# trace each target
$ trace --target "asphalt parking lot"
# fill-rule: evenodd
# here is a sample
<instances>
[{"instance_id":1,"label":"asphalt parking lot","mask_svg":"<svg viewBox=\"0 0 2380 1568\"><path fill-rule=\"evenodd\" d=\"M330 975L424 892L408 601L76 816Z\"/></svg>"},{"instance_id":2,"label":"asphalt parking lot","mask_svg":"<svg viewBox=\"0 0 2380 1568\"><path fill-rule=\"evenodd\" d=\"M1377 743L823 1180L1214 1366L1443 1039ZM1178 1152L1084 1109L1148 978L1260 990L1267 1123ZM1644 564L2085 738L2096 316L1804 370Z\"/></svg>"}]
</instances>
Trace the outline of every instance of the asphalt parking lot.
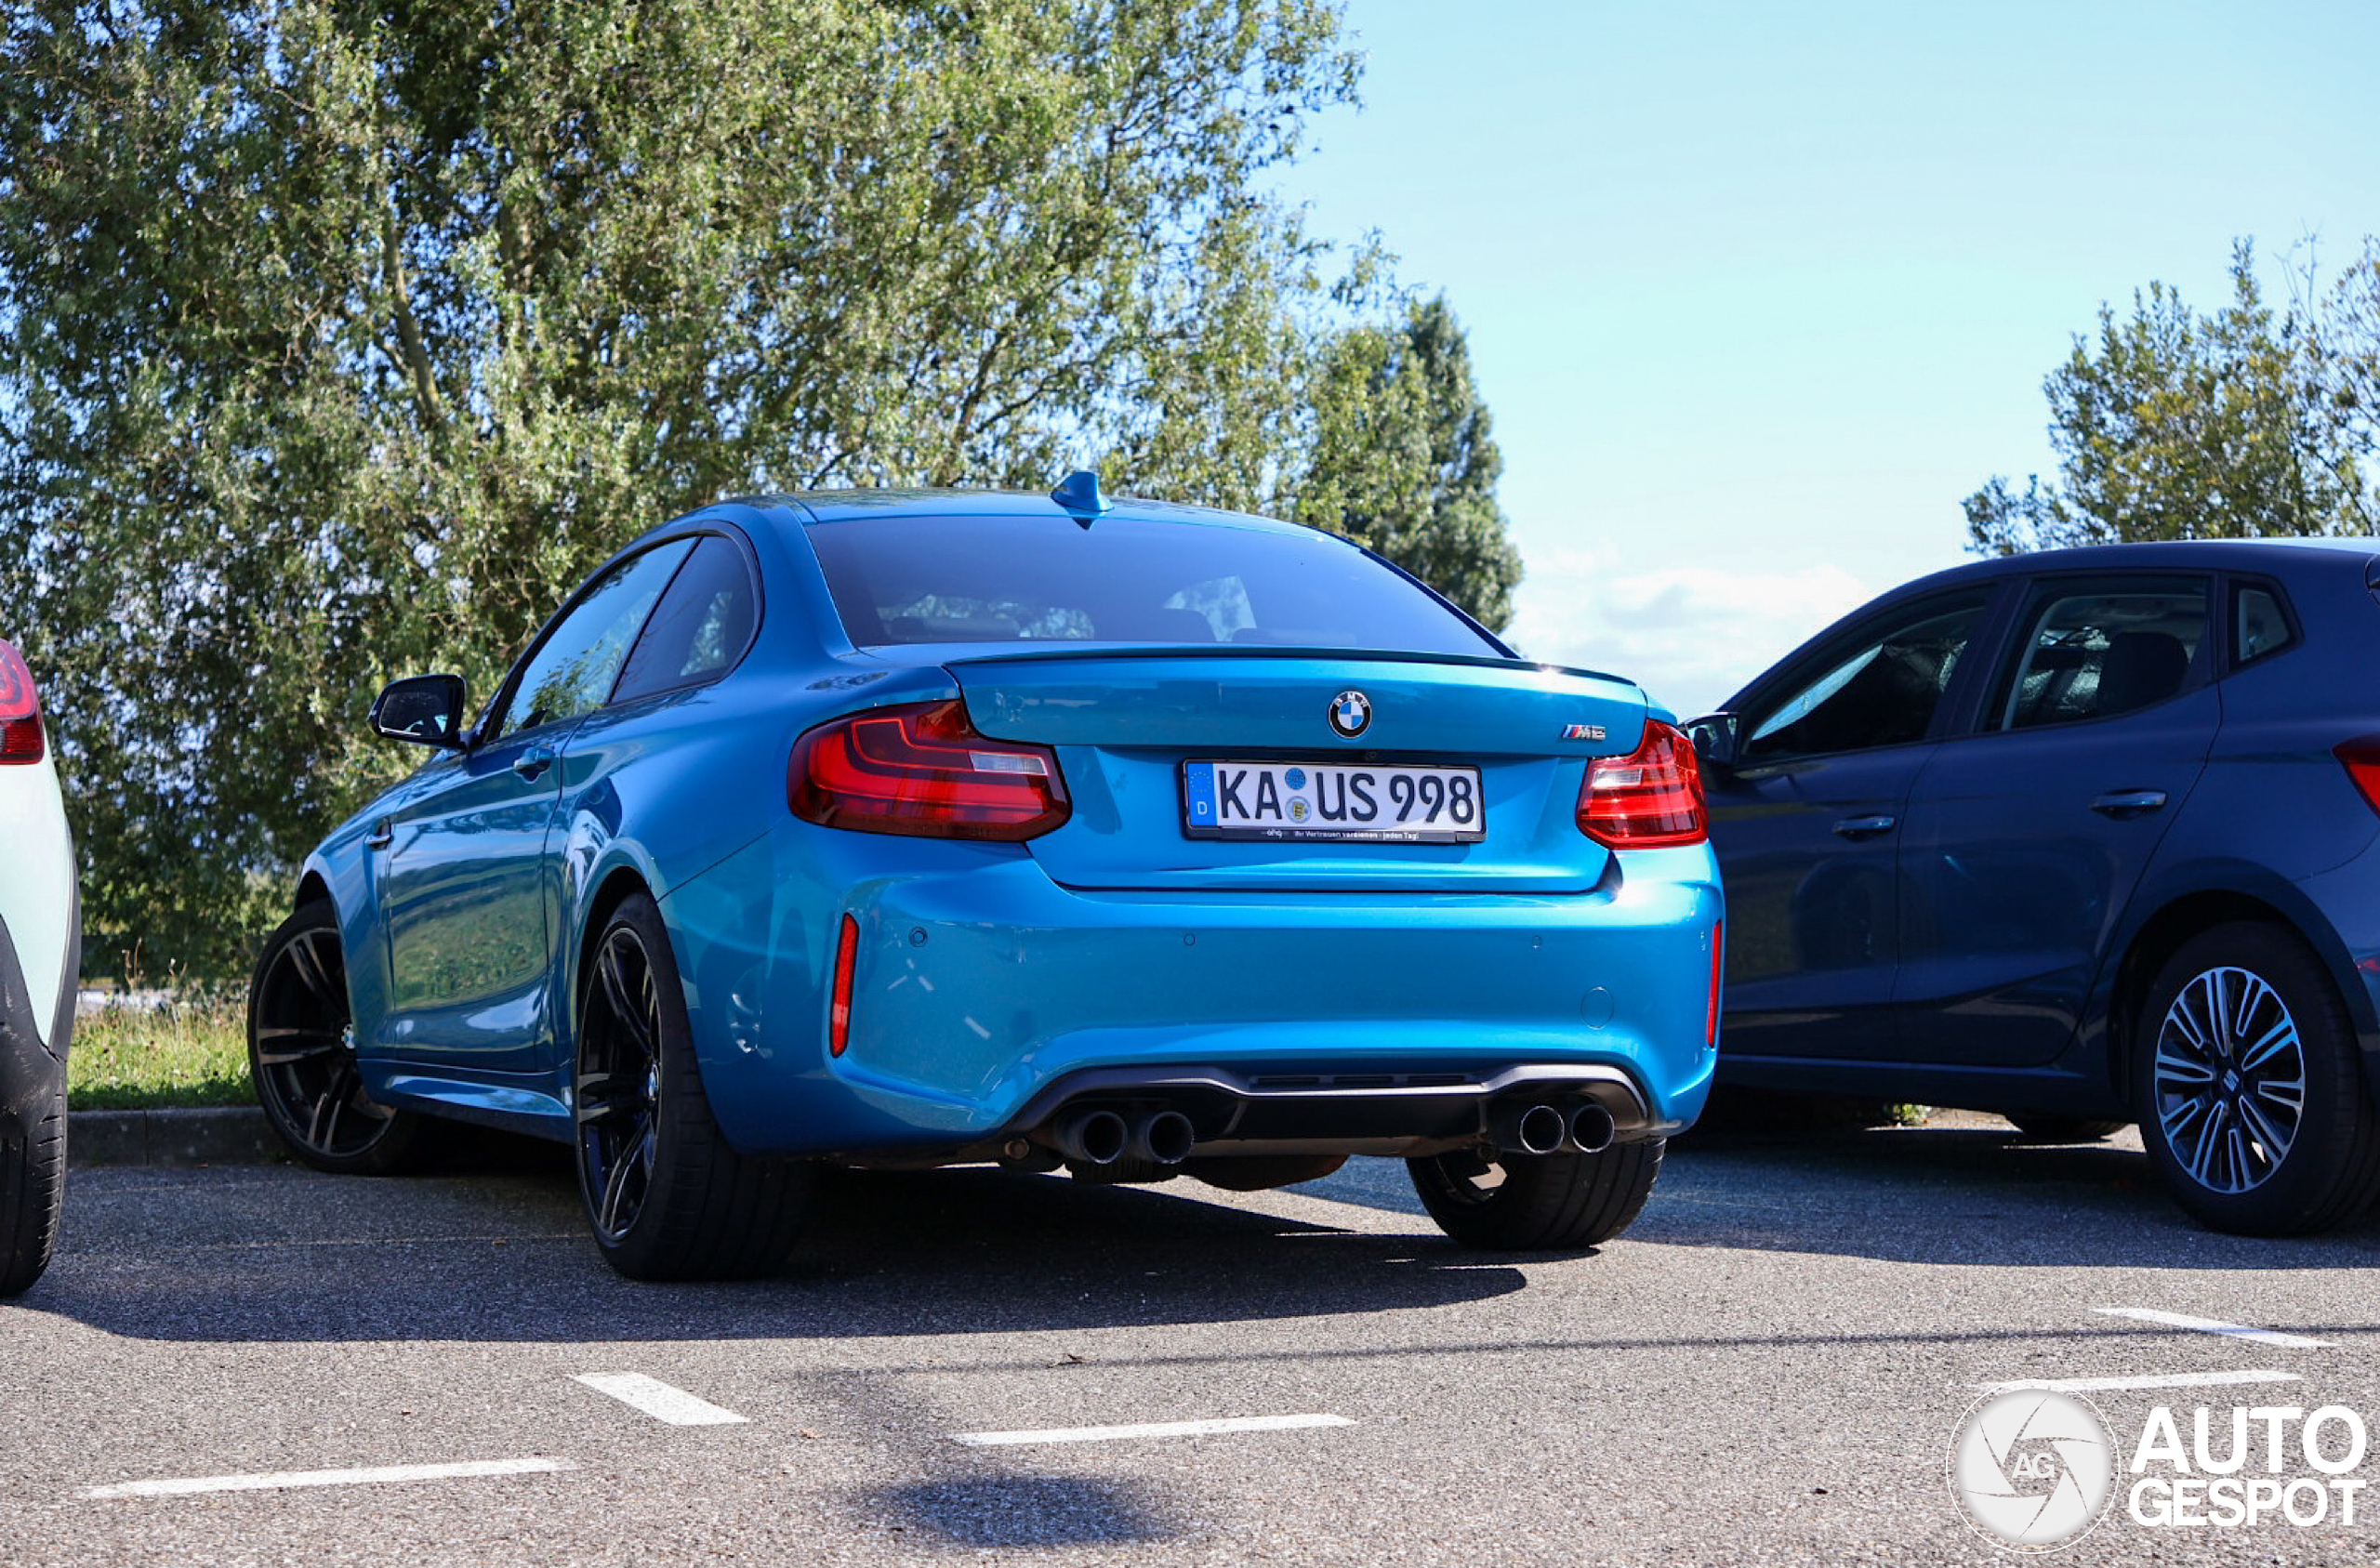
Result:
<instances>
[{"instance_id":1,"label":"asphalt parking lot","mask_svg":"<svg viewBox=\"0 0 2380 1568\"><path fill-rule=\"evenodd\" d=\"M2192 1229L2160 1196L2131 1136L2096 1147L2025 1144L1991 1117L1952 1117L1927 1128L1779 1138L1745 1131L1684 1140L1638 1227L1593 1256L1497 1258L1456 1251L1420 1215L1396 1166L1373 1161L1297 1192L1233 1196L1189 1180L1121 1191L989 1171L847 1177L810 1245L779 1280L731 1286L639 1286L611 1275L582 1235L567 1167L539 1150L489 1145L441 1176L367 1181L275 1166L76 1171L60 1257L32 1294L0 1309L0 1561L47 1564L852 1562L1014 1558L1054 1563L1984 1562L2005 1557L1966 1522L1945 1481L1953 1428L1984 1390L2005 1382L2085 1380L2117 1447L2116 1502L2066 1561L2368 1562L2380 1556L2380 1508L2315 1522L2144 1523L2128 1514L2131 1452L2155 1409L2213 1407L2219 1447L2237 1406L2351 1409L2380 1424L2380 1222L2310 1241L2241 1241ZM2241 1473L2326 1482L2291 1449Z\"/></svg>"}]
</instances>

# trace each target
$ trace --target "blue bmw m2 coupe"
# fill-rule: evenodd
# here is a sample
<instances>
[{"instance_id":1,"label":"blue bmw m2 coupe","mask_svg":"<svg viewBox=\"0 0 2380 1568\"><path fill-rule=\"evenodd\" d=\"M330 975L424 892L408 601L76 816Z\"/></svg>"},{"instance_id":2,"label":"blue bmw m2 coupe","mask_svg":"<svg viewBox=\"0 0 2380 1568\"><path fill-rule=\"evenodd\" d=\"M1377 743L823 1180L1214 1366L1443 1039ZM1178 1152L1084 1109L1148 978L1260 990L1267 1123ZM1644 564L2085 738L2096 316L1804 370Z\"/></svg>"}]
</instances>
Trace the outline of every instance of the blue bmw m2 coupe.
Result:
<instances>
[{"instance_id":1,"label":"blue bmw m2 coupe","mask_svg":"<svg viewBox=\"0 0 2380 1568\"><path fill-rule=\"evenodd\" d=\"M1620 1232L1653 1187L1666 1140L1698 1114L1714 1063L1722 904L1693 750L1628 681L1530 663L1398 568L1334 535L1256 517L1103 497L1088 474L1047 495L865 491L724 502L651 531L594 573L542 630L472 723L456 677L400 679L373 706L374 729L434 754L321 844L260 958L249 1005L254 1074L271 1121L300 1160L331 1171L383 1172L403 1164L431 1117L495 1124L573 1144L592 1233L613 1266L638 1279L766 1273L786 1258L822 1164L905 1168L984 1162L1117 1183L1187 1175L1238 1191L1316 1179L1355 1153L1406 1157L1428 1211L1460 1242L1501 1248L1579 1248Z\"/></svg>"}]
</instances>

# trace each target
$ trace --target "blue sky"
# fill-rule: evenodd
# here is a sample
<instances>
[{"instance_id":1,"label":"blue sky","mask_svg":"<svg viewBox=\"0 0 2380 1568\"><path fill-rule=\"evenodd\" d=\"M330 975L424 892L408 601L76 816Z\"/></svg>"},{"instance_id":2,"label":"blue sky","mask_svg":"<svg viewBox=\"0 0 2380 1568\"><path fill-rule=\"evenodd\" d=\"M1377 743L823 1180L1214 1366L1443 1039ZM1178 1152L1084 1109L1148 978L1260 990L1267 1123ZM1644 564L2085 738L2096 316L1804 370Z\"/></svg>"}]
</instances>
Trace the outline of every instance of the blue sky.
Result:
<instances>
[{"instance_id":1,"label":"blue sky","mask_svg":"<svg viewBox=\"0 0 2380 1568\"><path fill-rule=\"evenodd\" d=\"M2202 310L2222 302L2232 238L2254 236L2279 294L2279 258L2309 235L2334 269L2380 229L2380 4L1684 3L1351 0L1346 25L1367 58L1363 108L1317 120L1315 149L1282 182L1318 232L1348 240L1377 228L1407 283L1447 294L1464 324L1507 464L1501 496L1530 569L1512 634L1530 655L1627 673L1682 713L1705 710L1788 648L1876 591L1969 558L1958 502L1988 476L2049 470L2041 382L2107 300L2162 278Z\"/></svg>"}]
</instances>

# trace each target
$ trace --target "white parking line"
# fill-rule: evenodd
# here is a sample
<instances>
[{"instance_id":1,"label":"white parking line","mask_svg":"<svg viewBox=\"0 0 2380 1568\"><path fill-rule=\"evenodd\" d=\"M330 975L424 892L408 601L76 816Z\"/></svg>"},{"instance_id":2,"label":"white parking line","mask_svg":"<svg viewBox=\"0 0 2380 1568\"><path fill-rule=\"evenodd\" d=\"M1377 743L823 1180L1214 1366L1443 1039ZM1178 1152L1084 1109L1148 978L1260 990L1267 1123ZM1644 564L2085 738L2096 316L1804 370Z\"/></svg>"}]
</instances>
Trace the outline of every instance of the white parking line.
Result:
<instances>
[{"instance_id":1,"label":"white parking line","mask_svg":"<svg viewBox=\"0 0 2380 1568\"><path fill-rule=\"evenodd\" d=\"M79 1496L88 1499L175 1496L221 1492L371 1483L554 1472L573 1468L568 1460L543 1457L418 1465L140 1481L85 1489Z\"/></svg>"},{"instance_id":2,"label":"white parking line","mask_svg":"<svg viewBox=\"0 0 2380 1568\"><path fill-rule=\"evenodd\" d=\"M2247 1370L2225 1372L2188 1373L2127 1377L2028 1379L1977 1385L1988 1391L1996 1392L2023 1390L2039 1390L2080 1392L2257 1384L2304 1380L2298 1374L2270 1370Z\"/></svg>"},{"instance_id":3,"label":"white parking line","mask_svg":"<svg viewBox=\"0 0 2380 1568\"><path fill-rule=\"evenodd\" d=\"M1033 1443L1057 1443L1150 1438L1191 1437L1239 1432L1349 1426L1356 1424L1349 1418L1327 1413L1048 1430L955 1434L950 1441L965 1445L983 1446Z\"/></svg>"},{"instance_id":4,"label":"white parking line","mask_svg":"<svg viewBox=\"0 0 2380 1568\"><path fill-rule=\"evenodd\" d=\"M748 1418L645 1375L633 1373L574 1375L574 1379L668 1424L692 1426L745 1423Z\"/></svg>"},{"instance_id":5,"label":"white parking line","mask_svg":"<svg viewBox=\"0 0 2380 1568\"><path fill-rule=\"evenodd\" d=\"M2146 1309L2117 1307L2093 1308L2096 1312L2254 1341L2273 1346L2302 1349L2333 1348L2332 1343L2303 1336Z\"/></svg>"}]
</instances>

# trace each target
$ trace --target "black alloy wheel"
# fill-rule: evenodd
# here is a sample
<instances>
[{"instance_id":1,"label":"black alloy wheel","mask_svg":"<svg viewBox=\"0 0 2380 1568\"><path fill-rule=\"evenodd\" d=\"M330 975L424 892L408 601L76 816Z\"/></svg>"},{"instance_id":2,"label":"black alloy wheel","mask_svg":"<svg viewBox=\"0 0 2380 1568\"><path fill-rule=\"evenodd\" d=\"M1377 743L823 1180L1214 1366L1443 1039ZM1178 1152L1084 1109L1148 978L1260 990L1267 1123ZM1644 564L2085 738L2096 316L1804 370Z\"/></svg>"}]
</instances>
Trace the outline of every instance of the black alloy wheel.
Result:
<instances>
[{"instance_id":1,"label":"black alloy wheel","mask_svg":"<svg viewBox=\"0 0 2380 1568\"><path fill-rule=\"evenodd\" d=\"M691 1022L667 929L650 895L636 891L622 900L600 929L581 978L574 1095L578 1173L585 1211L600 1252L619 1273L639 1280L726 1279L766 1275L781 1266L810 1210L815 1172L805 1163L745 1156L730 1144L717 1124L702 1078Z\"/></svg>"},{"instance_id":2,"label":"black alloy wheel","mask_svg":"<svg viewBox=\"0 0 2380 1568\"><path fill-rule=\"evenodd\" d=\"M427 1119L377 1103L366 1094L359 1070L336 911L328 901L316 901L298 909L267 940L251 983L248 1008L250 1066L258 1099L272 1130L300 1161L321 1170L353 1174L384 1174L402 1168L416 1153Z\"/></svg>"},{"instance_id":3,"label":"black alloy wheel","mask_svg":"<svg viewBox=\"0 0 2380 1568\"><path fill-rule=\"evenodd\" d=\"M2141 1059L2137 1074L2143 1142L2177 1203L2200 1221L2218 1230L2258 1235L2294 1234L2326 1228L2362 1210L2380 1188L2380 1121L2364 1085L2359 1043L2335 987L2318 957L2290 931L2262 923L2237 923L2210 929L2184 944L2162 968L2138 1015Z\"/></svg>"},{"instance_id":4,"label":"black alloy wheel","mask_svg":"<svg viewBox=\"0 0 2380 1568\"><path fill-rule=\"evenodd\" d=\"M634 926L617 922L607 930L596 953L583 1020L575 1105L580 1166L589 1221L601 1244L615 1247L634 1228L653 1190L659 1148L659 1113L661 1098L660 1017L651 960Z\"/></svg>"}]
</instances>

